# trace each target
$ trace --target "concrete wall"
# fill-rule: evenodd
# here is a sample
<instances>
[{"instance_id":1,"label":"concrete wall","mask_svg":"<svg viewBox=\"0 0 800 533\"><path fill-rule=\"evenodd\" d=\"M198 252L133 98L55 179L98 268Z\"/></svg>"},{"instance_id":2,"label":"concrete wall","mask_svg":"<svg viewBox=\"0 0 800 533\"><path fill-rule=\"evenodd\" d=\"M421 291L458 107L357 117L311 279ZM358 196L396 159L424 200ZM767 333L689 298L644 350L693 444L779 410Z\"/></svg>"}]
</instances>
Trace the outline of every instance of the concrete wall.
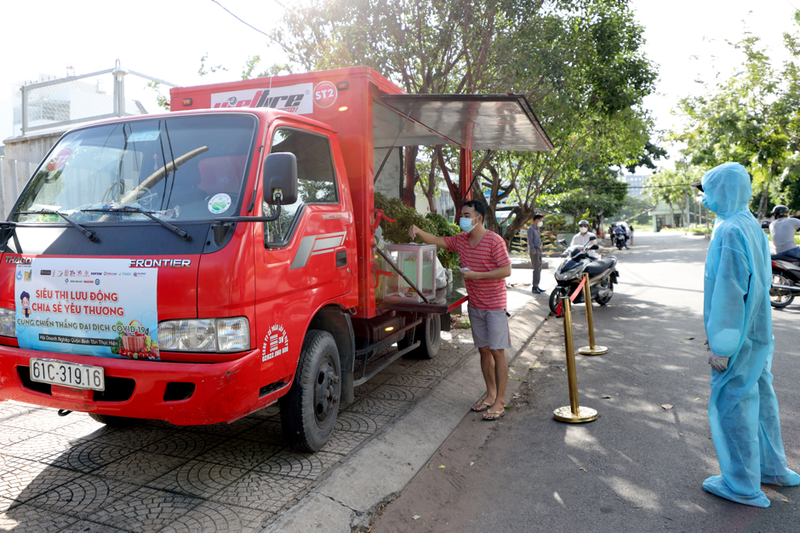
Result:
<instances>
[{"instance_id":1,"label":"concrete wall","mask_svg":"<svg viewBox=\"0 0 800 533\"><path fill-rule=\"evenodd\" d=\"M20 193L36 168L41 161L64 132L60 131L31 136L10 138L5 140L5 157L0 160L0 219L5 219Z\"/></svg>"}]
</instances>

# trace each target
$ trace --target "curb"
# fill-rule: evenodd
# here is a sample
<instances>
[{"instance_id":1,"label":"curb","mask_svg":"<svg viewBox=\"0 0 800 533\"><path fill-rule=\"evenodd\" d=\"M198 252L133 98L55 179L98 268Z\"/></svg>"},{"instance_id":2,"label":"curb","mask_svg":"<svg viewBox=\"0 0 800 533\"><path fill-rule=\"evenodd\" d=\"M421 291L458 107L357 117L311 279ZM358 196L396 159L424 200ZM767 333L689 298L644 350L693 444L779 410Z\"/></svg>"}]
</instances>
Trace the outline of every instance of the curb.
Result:
<instances>
[{"instance_id":1,"label":"curb","mask_svg":"<svg viewBox=\"0 0 800 533\"><path fill-rule=\"evenodd\" d=\"M317 531L349 533L355 530L367 529L372 516L381 505L396 498L451 434L470 410L472 404L485 389L476 348L469 351L470 358L464 364L383 433L378 435L368 444L351 455L297 504L282 514L263 531L270 532L302 532ZM509 320L513 356L509 357L509 364L524 352L549 313L547 300L531 300L516 310ZM513 394L519 384L510 379L506 397Z\"/></svg>"}]
</instances>

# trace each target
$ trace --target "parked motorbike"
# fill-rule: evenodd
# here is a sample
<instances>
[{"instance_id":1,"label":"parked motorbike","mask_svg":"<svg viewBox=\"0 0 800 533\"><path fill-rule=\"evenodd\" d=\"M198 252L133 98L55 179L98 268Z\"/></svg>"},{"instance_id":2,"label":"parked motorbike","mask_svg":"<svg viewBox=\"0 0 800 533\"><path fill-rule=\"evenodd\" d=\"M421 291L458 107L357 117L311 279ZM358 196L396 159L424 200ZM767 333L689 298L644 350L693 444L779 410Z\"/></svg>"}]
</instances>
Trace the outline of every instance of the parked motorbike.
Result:
<instances>
[{"instance_id":1,"label":"parked motorbike","mask_svg":"<svg viewBox=\"0 0 800 533\"><path fill-rule=\"evenodd\" d=\"M606 305L613 295L613 285L617 283L619 273L616 269L617 259L613 256L603 259L592 259L586 252L600 248L594 240L585 246L571 246L566 249L563 254L565 258L554 274L558 285L552 292L549 299L549 305L552 312L557 313L558 301L575 291L583 278L584 274L589 274L589 280L591 291L591 298L601 305ZM574 303L583 303L583 291L577 297ZM558 242L566 247L566 241L562 240Z\"/></svg>"},{"instance_id":2,"label":"parked motorbike","mask_svg":"<svg viewBox=\"0 0 800 533\"><path fill-rule=\"evenodd\" d=\"M800 259L786 255L776 254L771 256L772 272L772 285L770 291L770 302L773 307L778 308L786 307L792 303L796 295L800 295Z\"/></svg>"}]
</instances>

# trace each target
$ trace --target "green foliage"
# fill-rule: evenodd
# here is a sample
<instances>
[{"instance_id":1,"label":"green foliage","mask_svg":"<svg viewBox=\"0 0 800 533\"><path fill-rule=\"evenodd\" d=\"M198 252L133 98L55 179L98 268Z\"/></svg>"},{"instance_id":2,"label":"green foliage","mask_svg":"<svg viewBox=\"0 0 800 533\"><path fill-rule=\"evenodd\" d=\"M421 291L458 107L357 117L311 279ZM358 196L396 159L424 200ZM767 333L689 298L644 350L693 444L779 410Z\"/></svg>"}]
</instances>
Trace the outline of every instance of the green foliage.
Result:
<instances>
[{"instance_id":1,"label":"green foliage","mask_svg":"<svg viewBox=\"0 0 800 533\"><path fill-rule=\"evenodd\" d=\"M616 215L616 218L622 220L631 219L631 224L632 226L634 221L640 224L645 224L649 222L650 218L647 213L651 208L655 207L656 203L648 199L641 199L634 196L628 195L625 200L622 206Z\"/></svg>"},{"instance_id":2,"label":"green foliage","mask_svg":"<svg viewBox=\"0 0 800 533\"><path fill-rule=\"evenodd\" d=\"M280 27L270 36L283 47L290 62L308 70L364 65L374 68L410 93L504 93L510 90L525 94L540 117L556 149L549 153L507 153L475 152L473 172L481 176L475 181L476 197L484 198L483 190L490 191L487 214L487 228L500 233L500 227L493 214L500 201L515 205L503 235L507 242L533 218L538 195L549 182L559 179L562 190L582 188L584 184L573 168L647 164L664 153L651 143L652 119L642 108L642 98L653 90L657 69L642 52L643 28L635 22L629 3L616 0L473 0L427 0L421 3L404 0L311 0L288 7ZM429 166L418 168L422 188L429 200L436 190L431 181L438 179L446 180L459 209L462 193L449 177L458 166L457 153L447 152L428 157ZM601 210L612 210L615 199L613 193Z\"/></svg>"},{"instance_id":3,"label":"green foliage","mask_svg":"<svg viewBox=\"0 0 800 533\"><path fill-rule=\"evenodd\" d=\"M798 34L784 34L784 44L792 58L777 68L758 37L745 31L743 39L731 45L744 57L742 63L734 75L724 78L717 74L715 83L705 83L705 96L684 98L678 106L686 119L686 128L674 134L674 138L687 144L683 154L687 162L707 168L729 161L735 161L744 165L753 176L754 197L749 208L766 216L773 204L792 205L794 209L800 208L800 167L798 159L800 144L800 67L797 62L800 52ZM794 21L800 24L800 12L796 12Z\"/></svg>"},{"instance_id":4,"label":"green foliage","mask_svg":"<svg viewBox=\"0 0 800 533\"><path fill-rule=\"evenodd\" d=\"M459 233L459 227L450 223L442 216L432 213L421 215L415 209L405 206L399 198L388 198L379 193L375 193L374 202L375 209L382 209L385 216L396 221L392 223L382 219L380 225L383 231L383 237L387 242L395 244L407 244L413 242L410 238L408 231L410 226L414 225L427 232L439 236L450 236ZM437 255L444 268L452 269L459 266L458 254L442 248L437 248Z\"/></svg>"},{"instance_id":5,"label":"green foliage","mask_svg":"<svg viewBox=\"0 0 800 533\"><path fill-rule=\"evenodd\" d=\"M148 81L146 85L149 89L151 89L157 93L156 95L157 105L162 108L168 111L170 110L170 104L167 97L161 93L160 83L152 81Z\"/></svg>"},{"instance_id":6,"label":"green foliage","mask_svg":"<svg viewBox=\"0 0 800 533\"><path fill-rule=\"evenodd\" d=\"M690 223L687 214L687 209L693 201L694 196L698 193L695 189L689 186L690 183L697 181L702 177L703 172L701 168L678 163L675 170L662 169L648 177L645 183L648 196L654 204L663 203L667 205L673 213L677 209L681 212L684 227Z\"/></svg>"},{"instance_id":7,"label":"green foliage","mask_svg":"<svg viewBox=\"0 0 800 533\"><path fill-rule=\"evenodd\" d=\"M540 198L540 202L545 205L551 210L571 215L575 221L582 219L595 219L599 221L600 217L611 218L620 210L624 203L627 195L627 184L619 181L615 173L605 166L584 165L570 173L570 180L563 179L555 181L545 190ZM576 187L576 182L581 187Z\"/></svg>"},{"instance_id":8,"label":"green foliage","mask_svg":"<svg viewBox=\"0 0 800 533\"><path fill-rule=\"evenodd\" d=\"M207 53L200 59L200 67L198 70L198 75L203 76L220 71L227 71L228 69L221 65L209 66L207 67L206 63L208 60L209 54Z\"/></svg>"}]
</instances>

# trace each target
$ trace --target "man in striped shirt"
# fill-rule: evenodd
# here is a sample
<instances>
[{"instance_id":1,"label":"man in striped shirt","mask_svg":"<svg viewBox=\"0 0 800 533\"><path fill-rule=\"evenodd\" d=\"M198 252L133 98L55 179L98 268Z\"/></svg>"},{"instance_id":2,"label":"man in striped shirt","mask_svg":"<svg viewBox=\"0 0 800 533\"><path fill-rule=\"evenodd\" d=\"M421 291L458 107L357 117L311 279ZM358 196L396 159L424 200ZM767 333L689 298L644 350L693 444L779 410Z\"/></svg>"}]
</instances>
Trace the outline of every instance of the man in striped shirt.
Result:
<instances>
[{"instance_id":1,"label":"man in striped shirt","mask_svg":"<svg viewBox=\"0 0 800 533\"><path fill-rule=\"evenodd\" d=\"M412 239L418 236L424 242L457 252L460 258L461 270L469 298L469 311L473 340L480 353L482 372L486 383L487 393L471 409L476 412L484 412L483 419L487 421L499 420L504 414L505 393L508 377L508 365L504 350L510 348L505 278L511 275L511 263L504 240L500 236L484 228L485 208L482 203L473 200L465 203L460 212L460 226L464 233L447 237L439 237L423 231L414 225L410 227L409 234Z\"/></svg>"}]
</instances>

